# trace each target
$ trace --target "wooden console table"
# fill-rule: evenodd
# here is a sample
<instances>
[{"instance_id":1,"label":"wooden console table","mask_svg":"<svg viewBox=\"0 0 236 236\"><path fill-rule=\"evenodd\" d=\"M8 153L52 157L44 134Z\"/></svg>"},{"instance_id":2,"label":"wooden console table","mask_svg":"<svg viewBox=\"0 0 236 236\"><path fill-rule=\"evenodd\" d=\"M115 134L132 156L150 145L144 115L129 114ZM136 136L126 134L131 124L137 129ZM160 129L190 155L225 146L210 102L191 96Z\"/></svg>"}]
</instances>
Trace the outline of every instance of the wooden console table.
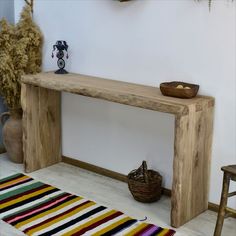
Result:
<instances>
[{"instance_id":1,"label":"wooden console table","mask_svg":"<svg viewBox=\"0 0 236 236\"><path fill-rule=\"evenodd\" d=\"M209 175L212 139L214 99L212 97L198 96L193 99L180 99L163 96L158 88L117 81L76 74L58 75L50 72L33 75L27 75L22 77L22 96L23 118L23 138L25 165L25 172L31 172L43 168L61 161L61 124L60 103L61 91L102 99L114 102L175 115L175 134L174 151L173 172L171 222L172 227L178 227L182 225L207 209L208 205Z\"/></svg>"}]
</instances>

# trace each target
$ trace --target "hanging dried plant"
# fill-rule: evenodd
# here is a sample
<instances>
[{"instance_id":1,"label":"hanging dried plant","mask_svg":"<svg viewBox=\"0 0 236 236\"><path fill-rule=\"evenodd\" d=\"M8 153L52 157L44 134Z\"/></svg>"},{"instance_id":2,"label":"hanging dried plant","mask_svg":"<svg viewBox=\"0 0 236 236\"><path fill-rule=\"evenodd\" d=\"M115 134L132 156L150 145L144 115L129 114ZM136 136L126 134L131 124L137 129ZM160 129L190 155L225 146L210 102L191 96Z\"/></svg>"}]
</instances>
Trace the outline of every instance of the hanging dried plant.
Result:
<instances>
[{"instance_id":1,"label":"hanging dried plant","mask_svg":"<svg viewBox=\"0 0 236 236\"><path fill-rule=\"evenodd\" d=\"M209 0L208 3L209 11L211 8L212 0Z\"/></svg>"},{"instance_id":2,"label":"hanging dried plant","mask_svg":"<svg viewBox=\"0 0 236 236\"><path fill-rule=\"evenodd\" d=\"M18 39L23 39L21 38L27 39L26 52L27 50L28 62L25 71L26 74L32 74L37 73L41 71L42 57L42 49L43 39L42 34L39 28L34 22L32 19L31 8L32 7L26 6L22 12L20 21L19 22L16 27L16 34Z\"/></svg>"},{"instance_id":3,"label":"hanging dried plant","mask_svg":"<svg viewBox=\"0 0 236 236\"><path fill-rule=\"evenodd\" d=\"M20 102L21 78L22 74L32 74L40 72L41 68L42 54L42 35L39 29L32 19L31 13L31 9L28 5L23 9L19 23L15 26L11 25L4 19L0 22L1 31L0 32L0 49L1 47L0 56L0 95L4 98L5 102L9 108L17 108L21 107Z\"/></svg>"},{"instance_id":4,"label":"hanging dried plant","mask_svg":"<svg viewBox=\"0 0 236 236\"><path fill-rule=\"evenodd\" d=\"M214 0L208 0L208 4L209 10L211 10L212 2ZM120 0L118 1L123 2L129 1L131 0ZM24 0L27 1L29 0ZM201 0L196 0L199 1ZM30 0L32 1L34 0ZM235 0L231 0L233 1Z\"/></svg>"},{"instance_id":5,"label":"hanging dried plant","mask_svg":"<svg viewBox=\"0 0 236 236\"><path fill-rule=\"evenodd\" d=\"M210 11L212 6L213 1L214 0L208 0L208 7ZM230 0L233 2L235 0ZM200 1L202 0L198 0L196 1Z\"/></svg>"}]
</instances>

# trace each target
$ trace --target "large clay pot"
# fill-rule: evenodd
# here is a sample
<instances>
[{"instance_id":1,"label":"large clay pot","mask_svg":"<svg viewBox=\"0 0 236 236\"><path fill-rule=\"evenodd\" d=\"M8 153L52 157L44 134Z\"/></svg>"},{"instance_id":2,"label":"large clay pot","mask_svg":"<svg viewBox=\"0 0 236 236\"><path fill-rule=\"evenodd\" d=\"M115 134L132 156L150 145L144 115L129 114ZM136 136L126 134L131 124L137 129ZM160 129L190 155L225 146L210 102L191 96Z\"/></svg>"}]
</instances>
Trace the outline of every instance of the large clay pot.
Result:
<instances>
[{"instance_id":1,"label":"large clay pot","mask_svg":"<svg viewBox=\"0 0 236 236\"><path fill-rule=\"evenodd\" d=\"M3 142L6 149L9 157L13 162L18 163L23 163L23 151L22 134L23 136L22 127L22 109L20 108L18 109L10 109L10 112L6 112L1 114L0 119L3 126ZM9 119L5 118L9 117Z\"/></svg>"}]
</instances>

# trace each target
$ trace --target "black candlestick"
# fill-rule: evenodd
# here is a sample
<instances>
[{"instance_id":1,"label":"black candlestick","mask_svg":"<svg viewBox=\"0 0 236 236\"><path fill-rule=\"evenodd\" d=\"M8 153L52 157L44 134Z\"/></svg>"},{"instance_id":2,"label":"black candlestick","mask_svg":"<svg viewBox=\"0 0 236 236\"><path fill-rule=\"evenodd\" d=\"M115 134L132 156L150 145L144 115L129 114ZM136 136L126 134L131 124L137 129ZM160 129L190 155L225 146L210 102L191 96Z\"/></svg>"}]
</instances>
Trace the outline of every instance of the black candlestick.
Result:
<instances>
[{"instance_id":1,"label":"black candlestick","mask_svg":"<svg viewBox=\"0 0 236 236\"><path fill-rule=\"evenodd\" d=\"M58 59L57 64L59 68L60 69L54 72L57 74L67 74L68 72L64 69L65 67L65 60L63 59L64 55L64 50L65 50L67 54L66 56L67 60L69 56L68 55L68 46L66 42L67 41L59 40L58 40L54 46L53 44L52 58L54 58L54 51L57 50L56 55L56 56Z\"/></svg>"}]
</instances>

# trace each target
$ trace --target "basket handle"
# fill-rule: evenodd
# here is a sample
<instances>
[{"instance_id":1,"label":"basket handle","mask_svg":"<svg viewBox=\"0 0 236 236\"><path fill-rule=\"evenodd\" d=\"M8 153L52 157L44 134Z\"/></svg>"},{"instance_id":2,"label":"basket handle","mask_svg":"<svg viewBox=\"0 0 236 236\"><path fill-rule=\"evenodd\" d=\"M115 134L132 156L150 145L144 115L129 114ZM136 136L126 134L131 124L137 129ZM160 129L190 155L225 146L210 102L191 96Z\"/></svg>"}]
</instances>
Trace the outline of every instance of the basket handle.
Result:
<instances>
[{"instance_id":1,"label":"basket handle","mask_svg":"<svg viewBox=\"0 0 236 236\"><path fill-rule=\"evenodd\" d=\"M146 161L143 161L142 163L142 167L144 178L145 183L149 183L148 172L147 165Z\"/></svg>"}]
</instances>

